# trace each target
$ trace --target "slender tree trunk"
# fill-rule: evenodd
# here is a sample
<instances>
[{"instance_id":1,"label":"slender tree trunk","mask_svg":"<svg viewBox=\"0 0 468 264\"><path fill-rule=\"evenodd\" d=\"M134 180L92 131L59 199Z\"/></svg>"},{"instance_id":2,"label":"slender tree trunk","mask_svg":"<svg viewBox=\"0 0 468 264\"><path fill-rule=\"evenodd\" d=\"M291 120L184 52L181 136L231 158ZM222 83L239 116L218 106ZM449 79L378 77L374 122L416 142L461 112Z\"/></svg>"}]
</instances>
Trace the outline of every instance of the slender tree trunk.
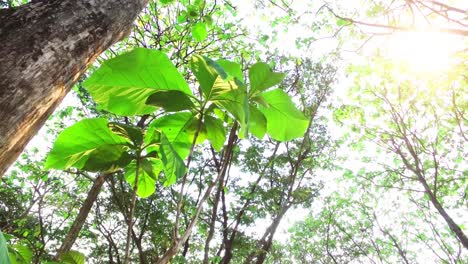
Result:
<instances>
[{"instance_id":1,"label":"slender tree trunk","mask_svg":"<svg viewBox=\"0 0 468 264\"><path fill-rule=\"evenodd\" d=\"M0 9L0 121L0 177L15 160L29 141L37 132L63 98L80 77L100 54L111 45L127 36L132 27L132 23L146 4L147 0L107 0L103 1L87 0L39 0L16 8Z\"/></svg>"},{"instance_id":2,"label":"slender tree trunk","mask_svg":"<svg viewBox=\"0 0 468 264\"><path fill-rule=\"evenodd\" d=\"M446 211L444 207L443 207L427 182L419 166L418 158L416 153L407 139L405 137L405 142L409 151L411 155L415 161L415 165L413 166L399 148L396 148L396 153L401 157L403 162L407 169L411 171L417 176L418 180L424 188L425 192L429 197L431 202L436 209L443 218L451 230L466 249L468 249L468 238L459 225L457 225L450 215ZM436 174L434 177L438 177Z\"/></svg>"},{"instance_id":3,"label":"slender tree trunk","mask_svg":"<svg viewBox=\"0 0 468 264\"><path fill-rule=\"evenodd\" d=\"M289 204L284 205L279 213L275 218L270 226L266 230L262 238L259 242L259 249L258 249L249 255L244 263L247 264L255 263L258 264L263 264L266 259L266 257L270 250L273 242L273 239L278 227L282 220L284 216L291 206L291 204L287 203Z\"/></svg>"},{"instance_id":4,"label":"slender tree trunk","mask_svg":"<svg viewBox=\"0 0 468 264\"><path fill-rule=\"evenodd\" d=\"M78 235L81 230L92 207L98 196L107 176L111 174L103 173L98 176L95 180L85 200L66 237L57 252L56 257L58 259L65 253L69 251L72 247Z\"/></svg>"},{"instance_id":5,"label":"slender tree trunk","mask_svg":"<svg viewBox=\"0 0 468 264\"><path fill-rule=\"evenodd\" d=\"M432 191L431 190L425 179L421 177L419 177L422 184L427 194L429 195L431 202L448 225L451 230L453 231L459 240L465 248L466 249L468 249L468 238L463 231L448 214Z\"/></svg>"},{"instance_id":6,"label":"slender tree trunk","mask_svg":"<svg viewBox=\"0 0 468 264\"><path fill-rule=\"evenodd\" d=\"M409 260L407 258L405 250L403 249L397 239L386 229L381 226L378 220L377 216L374 211L372 214L373 218L372 221L376 223L380 231L391 240L392 244L397 250L398 253L402 259L405 264L410 264Z\"/></svg>"},{"instance_id":7,"label":"slender tree trunk","mask_svg":"<svg viewBox=\"0 0 468 264\"><path fill-rule=\"evenodd\" d=\"M224 255L220 263L223 264L229 264L233 256L232 249L233 251L233 243L236 237L238 231L238 227L241 221L242 216L244 215L246 211L253 199L253 195L255 192L260 182L263 178L265 174L267 169L271 166L274 161L274 156L275 158L279 147L279 143L276 143L275 148L272 155L270 156L268 166L265 166L257 179L251 188L249 193L251 198L247 199L237 214L235 219L235 223L230 236L228 240L226 235L224 235L224 240L222 245L218 252L218 257L222 251L222 247L224 247Z\"/></svg>"},{"instance_id":8,"label":"slender tree trunk","mask_svg":"<svg viewBox=\"0 0 468 264\"><path fill-rule=\"evenodd\" d=\"M209 262L209 255L210 243L213 237L215 228L218 210L218 207L223 186L224 181L223 176L219 181L217 190L213 204L212 212L210 221L209 232L207 238L205 242L204 255L203 264L208 264Z\"/></svg>"}]
</instances>

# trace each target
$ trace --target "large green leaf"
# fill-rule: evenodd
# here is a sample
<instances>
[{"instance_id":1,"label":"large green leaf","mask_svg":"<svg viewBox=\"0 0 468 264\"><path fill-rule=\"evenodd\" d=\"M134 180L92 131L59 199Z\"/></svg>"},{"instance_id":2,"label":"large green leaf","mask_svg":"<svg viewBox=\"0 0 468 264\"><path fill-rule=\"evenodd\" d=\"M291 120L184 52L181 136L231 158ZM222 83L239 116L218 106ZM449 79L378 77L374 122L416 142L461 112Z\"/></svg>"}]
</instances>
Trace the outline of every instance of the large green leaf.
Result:
<instances>
[{"instance_id":1,"label":"large green leaf","mask_svg":"<svg viewBox=\"0 0 468 264\"><path fill-rule=\"evenodd\" d=\"M249 79L251 87L250 93L253 95L257 93L265 90L269 88L282 82L286 75L285 73L280 73L272 71L268 64L260 62L253 65L249 70Z\"/></svg>"},{"instance_id":2,"label":"large green leaf","mask_svg":"<svg viewBox=\"0 0 468 264\"><path fill-rule=\"evenodd\" d=\"M24 245L16 245L10 248L10 259L12 263L13 264L28 264L32 263L33 253L30 248Z\"/></svg>"},{"instance_id":3,"label":"large green leaf","mask_svg":"<svg viewBox=\"0 0 468 264\"><path fill-rule=\"evenodd\" d=\"M164 171L166 178L164 185L169 186L173 184L181 177L185 174L186 168L184 163L180 156L177 153L169 140L163 132L161 135L161 144L160 149L161 159L164 166Z\"/></svg>"},{"instance_id":4,"label":"large green leaf","mask_svg":"<svg viewBox=\"0 0 468 264\"><path fill-rule=\"evenodd\" d=\"M226 137L226 133L225 129L221 120L208 115L204 117L207 134L207 137L211 144L215 150L220 151L222 148L224 144Z\"/></svg>"},{"instance_id":5,"label":"large green leaf","mask_svg":"<svg viewBox=\"0 0 468 264\"><path fill-rule=\"evenodd\" d=\"M72 250L67 252L62 256L61 261L67 264L85 264L85 255L77 251Z\"/></svg>"},{"instance_id":6,"label":"large green leaf","mask_svg":"<svg viewBox=\"0 0 468 264\"><path fill-rule=\"evenodd\" d=\"M240 80L242 73L239 65L225 60L219 60L226 68L226 72L221 65L213 61L208 58L196 55L192 59L191 68L200 83L205 99L214 103L219 107L228 111L243 127L248 121L248 99L245 87ZM237 77L235 78L229 78L229 76Z\"/></svg>"},{"instance_id":7,"label":"large green leaf","mask_svg":"<svg viewBox=\"0 0 468 264\"><path fill-rule=\"evenodd\" d=\"M248 122L248 103L247 92L244 87L237 85L235 81L226 81L219 77L218 77L215 82L213 86L211 100L217 105L221 108L226 110L233 115L236 120L243 126Z\"/></svg>"},{"instance_id":8,"label":"large green leaf","mask_svg":"<svg viewBox=\"0 0 468 264\"><path fill-rule=\"evenodd\" d=\"M238 80L242 82L244 81L243 76L241 65L235 62L230 61L223 59L221 59L216 62L224 69L224 70L227 74L238 79Z\"/></svg>"},{"instance_id":9,"label":"large green leaf","mask_svg":"<svg viewBox=\"0 0 468 264\"><path fill-rule=\"evenodd\" d=\"M165 134L167 138L171 143L176 151L183 160L188 156L193 140L197 127L197 119L193 113L187 112L180 112L178 113L170 114L157 119L153 121L150 125L149 130L156 130L160 131ZM148 136L152 135L149 132Z\"/></svg>"},{"instance_id":10,"label":"large green leaf","mask_svg":"<svg viewBox=\"0 0 468 264\"><path fill-rule=\"evenodd\" d=\"M244 86L240 80L242 73L238 64L224 60L219 60L226 68L226 72L221 65L208 58L196 55L192 59L191 68L200 84L203 93L206 100L213 102L233 115L242 125L246 123L248 119L248 107L247 92ZM229 76L237 77L235 79L229 78Z\"/></svg>"},{"instance_id":11,"label":"large green leaf","mask_svg":"<svg viewBox=\"0 0 468 264\"><path fill-rule=\"evenodd\" d=\"M160 51L141 48L137 48L132 51L121 55L109 60L105 61L101 67L90 76L83 84L101 108L116 114L128 116L132 115L147 114L152 112L157 108L145 104L148 97L156 91L161 90L178 90L188 94L192 94L186 82L166 55Z\"/></svg>"},{"instance_id":12,"label":"large green leaf","mask_svg":"<svg viewBox=\"0 0 468 264\"><path fill-rule=\"evenodd\" d=\"M109 129L107 120L102 118L94 118L80 121L65 129L58 137L52 149L47 158L45 165L46 169L54 168L55 169L67 169L71 167L93 171L103 171L111 169L114 167L121 167L128 164L130 158L126 150L126 146L130 144L129 140L115 134Z\"/></svg>"},{"instance_id":13,"label":"large green leaf","mask_svg":"<svg viewBox=\"0 0 468 264\"><path fill-rule=\"evenodd\" d=\"M155 192L156 181L160 171L162 170L162 164L161 160L152 158L146 158L141 160L139 168L139 173L137 187L137 195L142 198L146 198ZM135 182L136 172L136 162L134 161L125 168L125 178L129 184L133 187Z\"/></svg>"},{"instance_id":14,"label":"large green leaf","mask_svg":"<svg viewBox=\"0 0 468 264\"><path fill-rule=\"evenodd\" d=\"M9 255L7 246L6 241L4 237L2 232L0 230L0 263L5 264L11 264L10 257Z\"/></svg>"},{"instance_id":15,"label":"large green leaf","mask_svg":"<svg viewBox=\"0 0 468 264\"><path fill-rule=\"evenodd\" d=\"M258 110L255 106L251 105L249 105L249 131L255 136L261 140L264 136L266 132L267 125L267 121L264 114Z\"/></svg>"},{"instance_id":16,"label":"large green leaf","mask_svg":"<svg viewBox=\"0 0 468 264\"><path fill-rule=\"evenodd\" d=\"M206 24L202 22L199 22L192 26L192 35L194 39L200 42L205 40L206 39L208 35L206 27Z\"/></svg>"},{"instance_id":17,"label":"large green leaf","mask_svg":"<svg viewBox=\"0 0 468 264\"><path fill-rule=\"evenodd\" d=\"M267 122L267 133L274 139L280 141L288 141L303 136L303 135L307 128L309 123L308 119L297 109L289 96L283 91L279 89L275 89L261 94L262 99L270 106L266 107L259 104L259 110L265 115Z\"/></svg>"},{"instance_id":18,"label":"large green leaf","mask_svg":"<svg viewBox=\"0 0 468 264\"><path fill-rule=\"evenodd\" d=\"M203 94L205 98L210 98L211 90L216 80L220 76L224 79L228 76L220 66L210 59L199 55L195 55L191 58L190 67L192 71L196 77L200 85Z\"/></svg>"},{"instance_id":19,"label":"large green leaf","mask_svg":"<svg viewBox=\"0 0 468 264\"><path fill-rule=\"evenodd\" d=\"M180 91L174 90L167 91L159 91L153 94L147 99L146 104L162 107L165 111L170 112L174 112L193 109L195 106L188 95Z\"/></svg>"}]
</instances>

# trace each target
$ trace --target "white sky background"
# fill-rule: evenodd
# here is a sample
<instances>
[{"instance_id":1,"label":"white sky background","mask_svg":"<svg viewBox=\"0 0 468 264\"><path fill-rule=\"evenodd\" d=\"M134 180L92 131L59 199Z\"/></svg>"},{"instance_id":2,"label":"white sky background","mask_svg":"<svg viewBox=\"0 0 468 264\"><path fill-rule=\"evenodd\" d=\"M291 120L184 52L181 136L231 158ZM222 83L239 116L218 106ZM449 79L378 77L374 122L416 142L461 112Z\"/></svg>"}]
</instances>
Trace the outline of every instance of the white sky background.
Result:
<instances>
[{"instance_id":1,"label":"white sky background","mask_svg":"<svg viewBox=\"0 0 468 264\"><path fill-rule=\"evenodd\" d=\"M390 56L403 60L413 56L420 63L413 66L417 68L421 68L424 73L433 69L425 69L430 63L428 54L435 50L459 50L466 47L466 42L459 41L454 37L443 38L435 42L429 36L424 46L411 47L411 43L421 44L414 36L402 34L401 36L393 39L380 38L368 44L372 47L387 45ZM295 40L299 36L307 36L317 34L304 27L313 22L313 17L304 16L299 24L289 26L283 30L278 30L278 41L273 45L282 53L297 56L306 56L317 60L334 49L339 41L335 38L326 38L329 34L323 35L324 39L319 40L303 50L296 48ZM282 9L270 7L263 11L255 8L253 0L231 1L237 7L238 17L243 18L244 26L248 28L253 36L265 34L271 35L270 19L285 14ZM290 209L283 220L275 236L276 240L285 243L289 236L288 229L297 221L305 217L309 211L302 209ZM320 197L324 197L336 190L344 190L348 187L346 183L337 183L336 179L342 175L323 172L318 175L323 181L325 186L321 193ZM38 135L29 143L27 148L38 147L40 151L38 156L45 155L54 140L46 132L45 126ZM340 79L334 87L336 91L331 97L341 102L346 102L346 89L350 86L352 81L345 76L344 72L339 72ZM370 166L360 161L358 156L353 159L349 158L343 166L357 170L364 166ZM270 224L270 220L259 220L255 226L250 231L261 236L265 228ZM439 62L437 71L450 64L450 53L437 53ZM456 219L468 227L468 211L449 212ZM73 93L69 93L60 107L61 108L71 105L75 106L80 105ZM297 10L308 10L308 1L292 1L291 8ZM357 62L366 61L364 57L358 56L355 52L344 53L345 59ZM330 123L330 131L334 138L339 138L343 133L342 128ZM362 1L343 1L339 3L351 8L359 5ZM313 206L317 211L322 205L320 200L315 200ZM316 9L321 5L322 1L314 1ZM363 50L368 56L373 50L369 48ZM355 43L350 43L349 50L355 48ZM382 224L393 219L382 219ZM395 210L395 215L398 216L398 210ZM428 36L422 36L417 39L424 38ZM393 202L390 197L388 203ZM383 205L390 206L383 201ZM352 151L343 149L339 151ZM468 2L458 1L459 3ZM331 114L326 112L322 114Z\"/></svg>"}]
</instances>

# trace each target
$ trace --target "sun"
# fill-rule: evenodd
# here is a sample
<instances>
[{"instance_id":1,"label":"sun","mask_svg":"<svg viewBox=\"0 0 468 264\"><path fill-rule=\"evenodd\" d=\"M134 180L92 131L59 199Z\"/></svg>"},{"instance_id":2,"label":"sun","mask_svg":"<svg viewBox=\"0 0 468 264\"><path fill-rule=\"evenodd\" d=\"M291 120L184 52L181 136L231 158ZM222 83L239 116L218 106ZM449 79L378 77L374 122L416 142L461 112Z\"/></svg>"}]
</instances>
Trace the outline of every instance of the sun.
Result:
<instances>
[{"instance_id":1,"label":"sun","mask_svg":"<svg viewBox=\"0 0 468 264\"><path fill-rule=\"evenodd\" d=\"M408 66L410 70L419 73L425 73L434 74L447 71L456 63L456 55L465 48L463 39L458 36L436 32L398 32L391 35L385 42L380 50L383 51L385 56L397 62Z\"/></svg>"}]
</instances>

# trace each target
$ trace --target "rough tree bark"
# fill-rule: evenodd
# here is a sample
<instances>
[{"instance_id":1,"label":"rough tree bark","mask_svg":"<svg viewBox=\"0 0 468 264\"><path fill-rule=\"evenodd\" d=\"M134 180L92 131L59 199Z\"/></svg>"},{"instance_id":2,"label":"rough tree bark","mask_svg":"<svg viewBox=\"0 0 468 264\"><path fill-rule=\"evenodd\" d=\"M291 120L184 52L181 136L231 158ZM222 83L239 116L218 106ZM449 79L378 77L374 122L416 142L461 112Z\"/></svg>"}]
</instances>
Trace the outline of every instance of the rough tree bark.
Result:
<instances>
[{"instance_id":1,"label":"rough tree bark","mask_svg":"<svg viewBox=\"0 0 468 264\"><path fill-rule=\"evenodd\" d=\"M146 0L108 0L104 1L86 0L39 0L16 8L0 9L0 91L0 177L15 160L29 141L37 132L49 116L74 84L86 70L91 63L108 47L128 35L132 27L132 23L148 1Z\"/></svg>"}]
</instances>

